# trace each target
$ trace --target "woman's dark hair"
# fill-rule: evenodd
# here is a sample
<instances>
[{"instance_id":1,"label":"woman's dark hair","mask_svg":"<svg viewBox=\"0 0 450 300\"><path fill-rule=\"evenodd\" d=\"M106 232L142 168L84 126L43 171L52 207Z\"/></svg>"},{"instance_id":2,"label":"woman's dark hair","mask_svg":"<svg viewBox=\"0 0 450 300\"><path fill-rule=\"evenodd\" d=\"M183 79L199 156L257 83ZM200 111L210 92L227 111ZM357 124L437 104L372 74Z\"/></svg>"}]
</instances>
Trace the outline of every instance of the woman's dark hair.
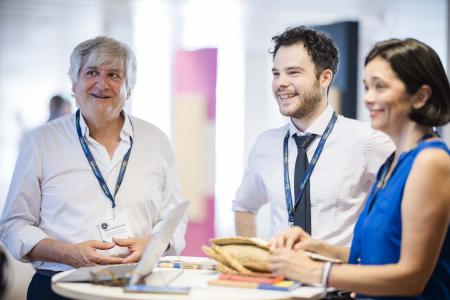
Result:
<instances>
[{"instance_id":1,"label":"woman's dark hair","mask_svg":"<svg viewBox=\"0 0 450 300\"><path fill-rule=\"evenodd\" d=\"M303 43L306 50L314 63L315 67L316 76L318 79L324 70L329 69L333 72L333 78L335 77L338 70L339 60L339 53L338 49L328 33L302 26L291 28L287 28L282 34L272 37L272 41L275 47L270 51L274 59L277 52L281 46L291 46L299 43Z\"/></svg>"},{"instance_id":2,"label":"woman's dark hair","mask_svg":"<svg viewBox=\"0 0 450 300\"><path fill-rule=\"evenodd\" d=\"M404 40L394 39L378 42L366 57L365 64L366 65L375 58L379 57L387 61L396 74L405 85L407 90L411 95L417 92L421 86L427 85L432 89L432 94L424 106L418 109L413 109L409 114L410 119L424 126L440 126L444 125L450 121L450 85L441 61L435 51L427 45L415 39L409 38Z\"/></svg>"}]
</instances>

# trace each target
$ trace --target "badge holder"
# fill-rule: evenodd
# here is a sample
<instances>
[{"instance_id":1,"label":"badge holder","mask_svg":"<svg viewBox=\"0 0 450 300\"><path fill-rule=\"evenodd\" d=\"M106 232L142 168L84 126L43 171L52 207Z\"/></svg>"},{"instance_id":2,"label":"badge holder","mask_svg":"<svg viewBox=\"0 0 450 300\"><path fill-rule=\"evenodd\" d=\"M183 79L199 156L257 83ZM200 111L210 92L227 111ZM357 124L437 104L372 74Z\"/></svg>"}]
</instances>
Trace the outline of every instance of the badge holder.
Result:
<instances>
[{"instance_id":1,"label":"badge holder","mask_svg":"<svg viewBox=\"0 0 450 300\"><path fill-rule=\"evenodd\" d=\"M124 239L128 238L133 237L133 235L129 221L128 215L124 212L118 211L116 207L114 210L114 216L112 219L108 219L101 222L97 225L103 242L113 243L113 238L119 238ZM123 257L129 255L129 251L127 247L121 247L116 245L114 248L108 250L100 251L107 255L114 256L118 256Z\"/></svg>"}]
</instances>

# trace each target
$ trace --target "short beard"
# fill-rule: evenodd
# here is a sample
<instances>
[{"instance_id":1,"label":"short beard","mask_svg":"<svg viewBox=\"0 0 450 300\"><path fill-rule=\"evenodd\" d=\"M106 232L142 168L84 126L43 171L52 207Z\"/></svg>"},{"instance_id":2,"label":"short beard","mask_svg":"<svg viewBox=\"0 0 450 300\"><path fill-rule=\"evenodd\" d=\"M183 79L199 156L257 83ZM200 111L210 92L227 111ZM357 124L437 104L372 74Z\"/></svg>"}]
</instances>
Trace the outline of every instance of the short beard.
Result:
<instances>
[{"instance_id":1,"label":"short beard","mask_svg":"<svg viewBox=\"0 0 450 300\"><path fill-rule=\"evenodd\" d=\"M299 93L299 97L300 101L298 109L292 113L282 114L288 117L292 117L297 119L301 119L311 114L317 107L321 100L320 87L317 81L312 88L308 91L302 92L304 93Z\"/></svg>"},{"instance_id":2,"label":"short beard","mask_svg":"<svg viewBox=\"0 0 450 300\"><path fill-rule=\"evenodd\" d=\"M314 89L314 91L310 91L309 93L302 93L301 95L301 99L304 99L303 100L298 110L291 116L297 119L301 119L308 116L309 115L316 109L318 104L321 100L321 96L318 92L318 90Z\"/></svg>"}]
</instances>

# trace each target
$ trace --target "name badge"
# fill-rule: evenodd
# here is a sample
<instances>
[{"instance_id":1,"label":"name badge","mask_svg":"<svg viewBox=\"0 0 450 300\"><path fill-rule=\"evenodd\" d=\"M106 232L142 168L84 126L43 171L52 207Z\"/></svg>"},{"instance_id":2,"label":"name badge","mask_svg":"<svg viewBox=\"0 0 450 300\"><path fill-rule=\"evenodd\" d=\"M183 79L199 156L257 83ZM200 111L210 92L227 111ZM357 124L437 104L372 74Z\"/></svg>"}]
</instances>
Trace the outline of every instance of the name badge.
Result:
<instances>
[{"instance_id":1,"label":"name badge","mask_svg":"<svg viewBox=\"0 0 450 300\"><path fill-rule=\"evenodd\" d=\"M132 232L128 217L128 215L124 212L117 212L114 218L105 220L99 223L97 226L99 230L101 237L104 242L113 243L112 238L119 238L123 239L130 238L134 236ZM104 254L115 256L125 256L130 253L126 247L122 247L116 246L109 250Z\"/></svg>"}]
</instances>

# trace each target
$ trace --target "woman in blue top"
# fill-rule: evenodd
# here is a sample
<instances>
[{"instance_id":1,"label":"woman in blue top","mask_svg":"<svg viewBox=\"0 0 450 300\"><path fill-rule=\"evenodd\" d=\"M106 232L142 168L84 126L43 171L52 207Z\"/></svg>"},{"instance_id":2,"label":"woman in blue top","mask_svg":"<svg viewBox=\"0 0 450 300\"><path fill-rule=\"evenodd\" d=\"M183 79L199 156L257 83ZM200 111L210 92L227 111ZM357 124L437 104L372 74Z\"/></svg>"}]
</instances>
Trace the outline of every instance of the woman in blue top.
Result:
<instances>
[{"instance_id":1,"label":"woman in blue top","mask_svg":"<svg viewBox=\"0 0 450 300\"><path fill-rule=\"evenodd\" d=\"M338 289L356 291L358 298L409 299L450 299L450 150L433 131L433 127L447 124L450 119L450 86L440 59L432 48L414 39L394 39L377 43L366 58L363 80L366 92L364 101L370 113L372 127L388 134L395 144L397 149L379 171L376 183L356 224L351 249L335 246L313 239L299 228L292 228L270 241L273 253L270 259L270 267L273 272L307 283L319 283L325 286L332 286ZM313 261L300 250L306 250L336 258L348 263L335 264Z\"/></svg>"}]
</instances>

